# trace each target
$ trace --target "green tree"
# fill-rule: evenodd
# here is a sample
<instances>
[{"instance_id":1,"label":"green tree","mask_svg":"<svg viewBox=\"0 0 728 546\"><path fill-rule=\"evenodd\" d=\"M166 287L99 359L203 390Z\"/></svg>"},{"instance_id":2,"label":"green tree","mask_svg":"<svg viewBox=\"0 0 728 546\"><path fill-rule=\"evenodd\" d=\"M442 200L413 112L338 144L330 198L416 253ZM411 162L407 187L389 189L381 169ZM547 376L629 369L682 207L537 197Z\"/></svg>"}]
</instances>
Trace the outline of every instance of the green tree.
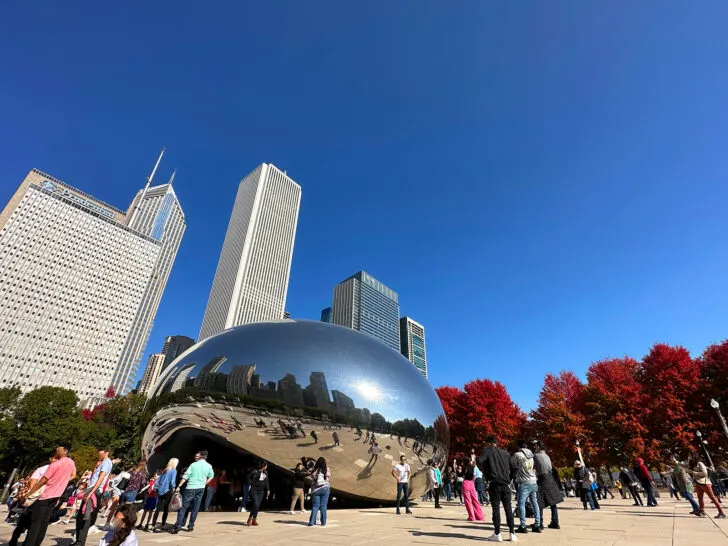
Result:
<instances>
[{"instance_id":1,"label":"green tree","mask_svg":"<svg viewBox=\"0 0 728 546\"><path fill-rule=\"evenodd\" d=\"M16 428L9 439L8 455L21 469L38 463L48 458L55 448L60 445L71 447L78 433L81 419L77 396L74 391L62 388L45 386L27 393L19 400L15 414Z\"/></svg>"},{"instance_id":2,"label":"green tree","mask_svg":"<svg viewBox=\"0 0 728 546\"><path fill-rule=\"evenodd\" d=\"M141 457L141 419L147 397L133 393L125 396L117 396L105 403L101 421L113 429L115 436L110 443L114 456L122 458L125 462L136 463Z\"/></svg>"},{"instance_id":3,"label":"green tree","mask_svg":"<svg viewBox=\"0 0 728 546\"><path fill-rule=\"evenodd\" d=\"M82 476L85 471L94 469L97 461L98 461L98 448L90 445L82 445L72 450L68 455L74 460L79 478Z\"/></svg>"},{"instance_id":4,"label":"green tree","mask_svg":"<svg viewBox=\"0 0 728 546\"><path fill-rule=\"evenodd\" d=\"M4 388L0 388L0 467L5 468L8 466L12 467L13 461L7 460L9 442L14 435L16 430L16 424L15 413L21 397L21 390L16 387L8 387Z\"/></svg>"}]
</instances>

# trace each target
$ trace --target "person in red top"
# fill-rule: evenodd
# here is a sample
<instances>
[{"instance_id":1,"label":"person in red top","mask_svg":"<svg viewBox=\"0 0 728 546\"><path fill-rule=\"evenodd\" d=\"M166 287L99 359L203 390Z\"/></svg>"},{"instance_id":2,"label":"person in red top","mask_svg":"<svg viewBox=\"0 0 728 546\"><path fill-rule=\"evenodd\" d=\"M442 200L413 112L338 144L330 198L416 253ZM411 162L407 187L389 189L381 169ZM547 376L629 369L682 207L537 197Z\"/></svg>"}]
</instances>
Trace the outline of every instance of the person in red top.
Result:
<instances>
[{"instance_id":1,"label":"person in red top","mask_svg":"<svg viewBox=\"0 0 728 546\"><path fill-rule=\"evenodd\" d=\"M651 473L644 463L643 458L637 458L633 471L638 478L647 496L647 506L657 506L657 502L654 493L654 484Z\"/></svg>"},{"instance_id":2,"label":"person in red top","mask_svg":"<svg viewBox=\"0 0 728 546\"><path fill-rule=\"evenodd\" d=\"M76 469L74 461L67 456L68 452L64 446L56 447L54 458L54 462L50 464L44 475L28 492L28 497L36 490L45 485L43 492L33 507L29 532L23 546L40 546L45 536L51 514L58 500L64 492L70 480L76 476Z\"/></svg>"}]
</instances>

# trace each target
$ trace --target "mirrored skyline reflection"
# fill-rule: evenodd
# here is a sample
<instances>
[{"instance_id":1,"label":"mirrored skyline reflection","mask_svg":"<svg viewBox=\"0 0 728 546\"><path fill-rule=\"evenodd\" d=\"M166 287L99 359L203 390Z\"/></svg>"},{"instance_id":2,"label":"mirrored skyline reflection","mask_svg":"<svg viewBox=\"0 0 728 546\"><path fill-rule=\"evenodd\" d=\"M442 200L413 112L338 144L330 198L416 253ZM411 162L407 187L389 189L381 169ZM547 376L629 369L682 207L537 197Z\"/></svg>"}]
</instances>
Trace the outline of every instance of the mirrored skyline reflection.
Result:
<instances>
[{"instance_id":1,"label":"mirrored skyline reflection","mask_svg":"<svg viewBox=\"0 0 728 546\"><path fill-rule=\"evenodd\" d=\"M390 422L406 419L416 419L422 423L433 423L442 412L439 399L427 380L400 354L370 336L342 327L322 322L286 320L277 322L257 323L227 330L200 343L181 355L165 372L156 387L153 396L173 393L183 389L198 392L214 392L276 400L293 406L330 408L366 410L368 414L379 413ZM401 360L401 366L392 364Z\"/></svg>"}]
</instances>

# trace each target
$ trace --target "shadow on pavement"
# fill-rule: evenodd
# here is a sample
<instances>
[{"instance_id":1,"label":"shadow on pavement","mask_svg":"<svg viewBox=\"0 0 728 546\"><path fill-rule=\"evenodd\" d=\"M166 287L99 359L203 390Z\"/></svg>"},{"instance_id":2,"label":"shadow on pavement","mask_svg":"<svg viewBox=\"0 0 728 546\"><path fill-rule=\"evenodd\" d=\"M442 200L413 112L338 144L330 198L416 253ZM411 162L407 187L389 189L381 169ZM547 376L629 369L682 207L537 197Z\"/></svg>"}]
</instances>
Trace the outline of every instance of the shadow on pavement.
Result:
<instances>
[{"instance_id":1,"label":"shadow on pavement","mask_svg":"<svg viewBox=\"0 0 728 546\"><path fill-rule=\"evenodd\" d=\"M411 530L410 533L415 537L426 536L443 538L456 539L465 539L481 541L487 541L487 538L483 537L472 536L459 533L451 533L431 532L427 532L417 531Z\"/></svg>"}]
</instances>

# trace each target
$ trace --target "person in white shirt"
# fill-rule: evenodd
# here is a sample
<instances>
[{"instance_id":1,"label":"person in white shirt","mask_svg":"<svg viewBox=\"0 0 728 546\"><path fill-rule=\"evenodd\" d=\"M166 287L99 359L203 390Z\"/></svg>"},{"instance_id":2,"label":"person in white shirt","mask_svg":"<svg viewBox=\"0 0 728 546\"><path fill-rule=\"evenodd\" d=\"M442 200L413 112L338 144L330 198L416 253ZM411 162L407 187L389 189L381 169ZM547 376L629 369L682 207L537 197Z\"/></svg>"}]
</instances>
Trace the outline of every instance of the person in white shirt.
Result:
<instances>
[{"instance_id":1,"label":"person in white shirt","mask_svg":"<svg viewBox=\"0 0 728 546\"><path fill-rule=\"evenodd\" d=\"M397 505L396 514L400 514L400 501L403 495L406 512L408 514L412 513L409 507L409 490L410 468L406 461L406 457L402 454L400 458L400 463L396 465L392 471L392 475L395 479L397 483L397 495L396 499Z\"/></svg>"}]
</instances>

